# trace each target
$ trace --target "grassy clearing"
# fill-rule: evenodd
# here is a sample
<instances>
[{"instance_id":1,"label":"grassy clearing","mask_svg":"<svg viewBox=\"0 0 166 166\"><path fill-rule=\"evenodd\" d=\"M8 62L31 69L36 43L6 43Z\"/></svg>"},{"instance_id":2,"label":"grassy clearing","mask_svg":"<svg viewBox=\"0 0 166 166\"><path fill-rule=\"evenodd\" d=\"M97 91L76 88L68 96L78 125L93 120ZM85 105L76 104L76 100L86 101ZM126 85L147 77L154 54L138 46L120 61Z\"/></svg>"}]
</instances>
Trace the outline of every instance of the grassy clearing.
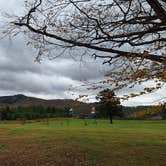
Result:
<instances>
[{"instance_id":1,"label":"grassy clearing","mask_svg":"<svg viewBox=\"0 0 166 166\"><path fill-rule=\"evenodd\" d=\"M166 166L166 121L114 121L114 125L110 125L106 120L99 120L96 125L92 119L87 121L88 125L87 126L83 120L60 120L49 121L49 125L43 122L23 124L0 124L0 166L73 166L131 166L139 165L144 166Z\"/></svg>"}]
</instances>

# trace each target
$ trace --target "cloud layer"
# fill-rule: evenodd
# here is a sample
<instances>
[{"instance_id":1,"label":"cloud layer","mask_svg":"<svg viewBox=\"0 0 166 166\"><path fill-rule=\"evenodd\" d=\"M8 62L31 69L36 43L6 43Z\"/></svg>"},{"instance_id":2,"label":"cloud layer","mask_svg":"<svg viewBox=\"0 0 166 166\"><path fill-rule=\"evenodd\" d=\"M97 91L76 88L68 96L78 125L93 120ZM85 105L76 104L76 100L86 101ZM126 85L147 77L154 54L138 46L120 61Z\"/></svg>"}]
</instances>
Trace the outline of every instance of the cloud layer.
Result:
<instances>
[{"instance_id":1,"label":"cloud layer","mask_svg":"<svg viewBox=\"0 0 166 166\"><path fill-rule=\"evenodd\" d=\"M29 47L26 47L26 44L20 38L16 38L11 41L7 40L1 40L0 43L0 87L1 95L5 95L9 93L13 94L14 93L20 93L38 95L46 96L50 96L56 98L71 98L70 94L67 93L72 84L72 86L80 86L82 83L82 81L89 80L96 80L103 77L105 70L101 68L101 66L93 60L90 62L82 62L74 61L73 59L69 58L60 57L51 61L45 58L41 63L34 62L36 53L34 50Z\"/></svg>"},{"instance_id":2,"label":"cloud layer","mask_svg":"<svg viewBox=\"0 0 166 166\"><path fill-rule=\"evenodd\" d=\"M103 76L107 69L107 67L102 65L100 61L96 61L88 57L84 58L87 60L82 62L73 60L72 58L67 58L63 56L59 58L55 59L51 61L46 58L43 60L41 64L34 62L36 54L36 51L26 45L25 39L21 37L16 38L11 40L4 39L0 41L0 96L5 95L10 95L20 93L26 94L27 95L45 98L70 98L75 97L79 94L87 93L95 97L95 92L89 91L82 87L83 82L89 81L94 82L103 78ZM160 98L164 97L164 88L155 94L146 95L142 97L138 97L122 103L128 105L153 104L152 102ZM5 0L0 0L0 11L4 13L4 12L8 12L12 14L17 14L21 12L20 8L23 2L22 0L9 0L7 4ZM120 95L127 93L131 90L128 89L117 93ZM3 17L0 17L1 22L3 22ZM135 89L132 91L136 91L139 89ZM68 90L72 88L72 91ZM55 52L56 55L56 49Z\"/></svg>"}]
</instances>

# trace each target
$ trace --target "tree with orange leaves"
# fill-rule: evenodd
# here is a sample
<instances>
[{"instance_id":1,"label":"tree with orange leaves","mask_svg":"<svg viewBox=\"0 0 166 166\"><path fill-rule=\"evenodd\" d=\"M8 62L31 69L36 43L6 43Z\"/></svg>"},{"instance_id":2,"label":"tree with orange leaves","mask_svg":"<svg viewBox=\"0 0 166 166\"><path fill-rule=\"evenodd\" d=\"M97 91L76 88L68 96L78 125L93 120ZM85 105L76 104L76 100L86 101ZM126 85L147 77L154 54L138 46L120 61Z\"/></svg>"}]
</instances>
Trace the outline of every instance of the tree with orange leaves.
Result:
<instances>
[{"instance_id":1,"label":"tree with orange leaves","mask_svg":"<svg viewBox=\"0 0 166 166\"><path fill-rule=\"evenodd\" d=\"M8 28L5 27L4 33L15 35L21 32L29 37L28 45L30 44L34 46L37 51L37 61L40 61L42 56L46 55L51 58L55 58L65 53L69 55L73 50L82 49L78 54L81 52L81 55L88 54L95 58L101 59L102 62L109 65L110 71L106 74L107 78L99 83L95 88L103 88L100 84L108 84L116 90L128 87L131 88L149 80L155 80L155 86L151 87L145 87L139 94L133 94L123 97L126 99L151 92L162 87L166 80L166 4L165 0L113 0L109 1L103 0L51 0L47 1L41 0L27 0L25 3L25 14L19 17L13 19ZM61 49L61 52L55 55L53 50L58 50Z\"/></svg>"}]
</instances>

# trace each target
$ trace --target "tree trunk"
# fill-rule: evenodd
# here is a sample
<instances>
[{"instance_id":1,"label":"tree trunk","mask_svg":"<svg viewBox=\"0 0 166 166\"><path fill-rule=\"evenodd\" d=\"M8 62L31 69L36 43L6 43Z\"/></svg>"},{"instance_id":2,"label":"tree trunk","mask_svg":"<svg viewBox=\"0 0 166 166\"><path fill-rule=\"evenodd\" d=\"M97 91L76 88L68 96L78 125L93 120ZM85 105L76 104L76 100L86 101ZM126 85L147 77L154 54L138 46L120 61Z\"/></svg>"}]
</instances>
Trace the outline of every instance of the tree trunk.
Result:
<instances>
[{"instance_id":1,"label":"tree trunk","mask_svg":"<svg viewBox=\"0 0 166 166\"><path fill-rule=\"evenodd\" d=\"M112 113L109 114L110 124L113 124L112 115Z\"/></svg>"}]
</instances>

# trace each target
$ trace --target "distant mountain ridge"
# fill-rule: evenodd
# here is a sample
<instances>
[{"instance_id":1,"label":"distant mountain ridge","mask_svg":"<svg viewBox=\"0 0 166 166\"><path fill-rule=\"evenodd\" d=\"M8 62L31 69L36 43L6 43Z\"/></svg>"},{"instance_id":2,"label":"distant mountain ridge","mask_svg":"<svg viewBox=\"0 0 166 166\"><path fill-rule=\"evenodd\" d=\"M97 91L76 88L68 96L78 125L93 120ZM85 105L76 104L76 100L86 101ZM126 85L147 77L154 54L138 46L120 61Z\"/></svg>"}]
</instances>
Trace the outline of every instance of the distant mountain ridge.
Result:
<instances>
[{"instance_id":1,"label":"distant mountain ridge","mask_svg":"<svg viewBox=\"0 0 166 166\"><path fill-rule=\"evenodd\" d=\"M21 94L17 94L19 95L7 96L0 96L0 104L13 104L22 100L24 100L28 97Z\"/></svg>"},{"instance_id":2,"label":"distant mountain ridge","mask_svg":"<svg viewBox=\"0 0 166 166\"><path fill-rule=\"evenodd\" d=\"M22 106L37 105L52 106L67 107L77 107L79 105L86 105L86 103L84 103L70 99L53 99L49 100L33 97L26 96L22 94L16 94L18 95L6 96L1 96L0 99L0 106L11 105L9 106L13 106L24 105Z\"/></svg>"},{"instance_id":3,"label":"distant mountain ridge","mask_svg":"<svg viewBox=\"0 0 166 166\"><path fill-rule=\"evenodd\" d=\"M78 111L77 112L78 116L80 114L89 114L92 107L98 107L98 104L96 103L85 103L77 101L70 99L54 99L48 100L34 97L30 97L22 94L16 94L18 95L6 96L0 96L0 107L8 106L13 107L21 106L25 107L32 106L38 106L40 105L48 107L49 106L54 107L69 108L73 108ZM131 107L123 106L124 116L125 118L134 119L145 119L156 118L156 117L161 119L162 118L161 116L162 114L160 110L152 109L155 107L152 105L150 106L136 106Z\"/></svg>"}]
</instances>

